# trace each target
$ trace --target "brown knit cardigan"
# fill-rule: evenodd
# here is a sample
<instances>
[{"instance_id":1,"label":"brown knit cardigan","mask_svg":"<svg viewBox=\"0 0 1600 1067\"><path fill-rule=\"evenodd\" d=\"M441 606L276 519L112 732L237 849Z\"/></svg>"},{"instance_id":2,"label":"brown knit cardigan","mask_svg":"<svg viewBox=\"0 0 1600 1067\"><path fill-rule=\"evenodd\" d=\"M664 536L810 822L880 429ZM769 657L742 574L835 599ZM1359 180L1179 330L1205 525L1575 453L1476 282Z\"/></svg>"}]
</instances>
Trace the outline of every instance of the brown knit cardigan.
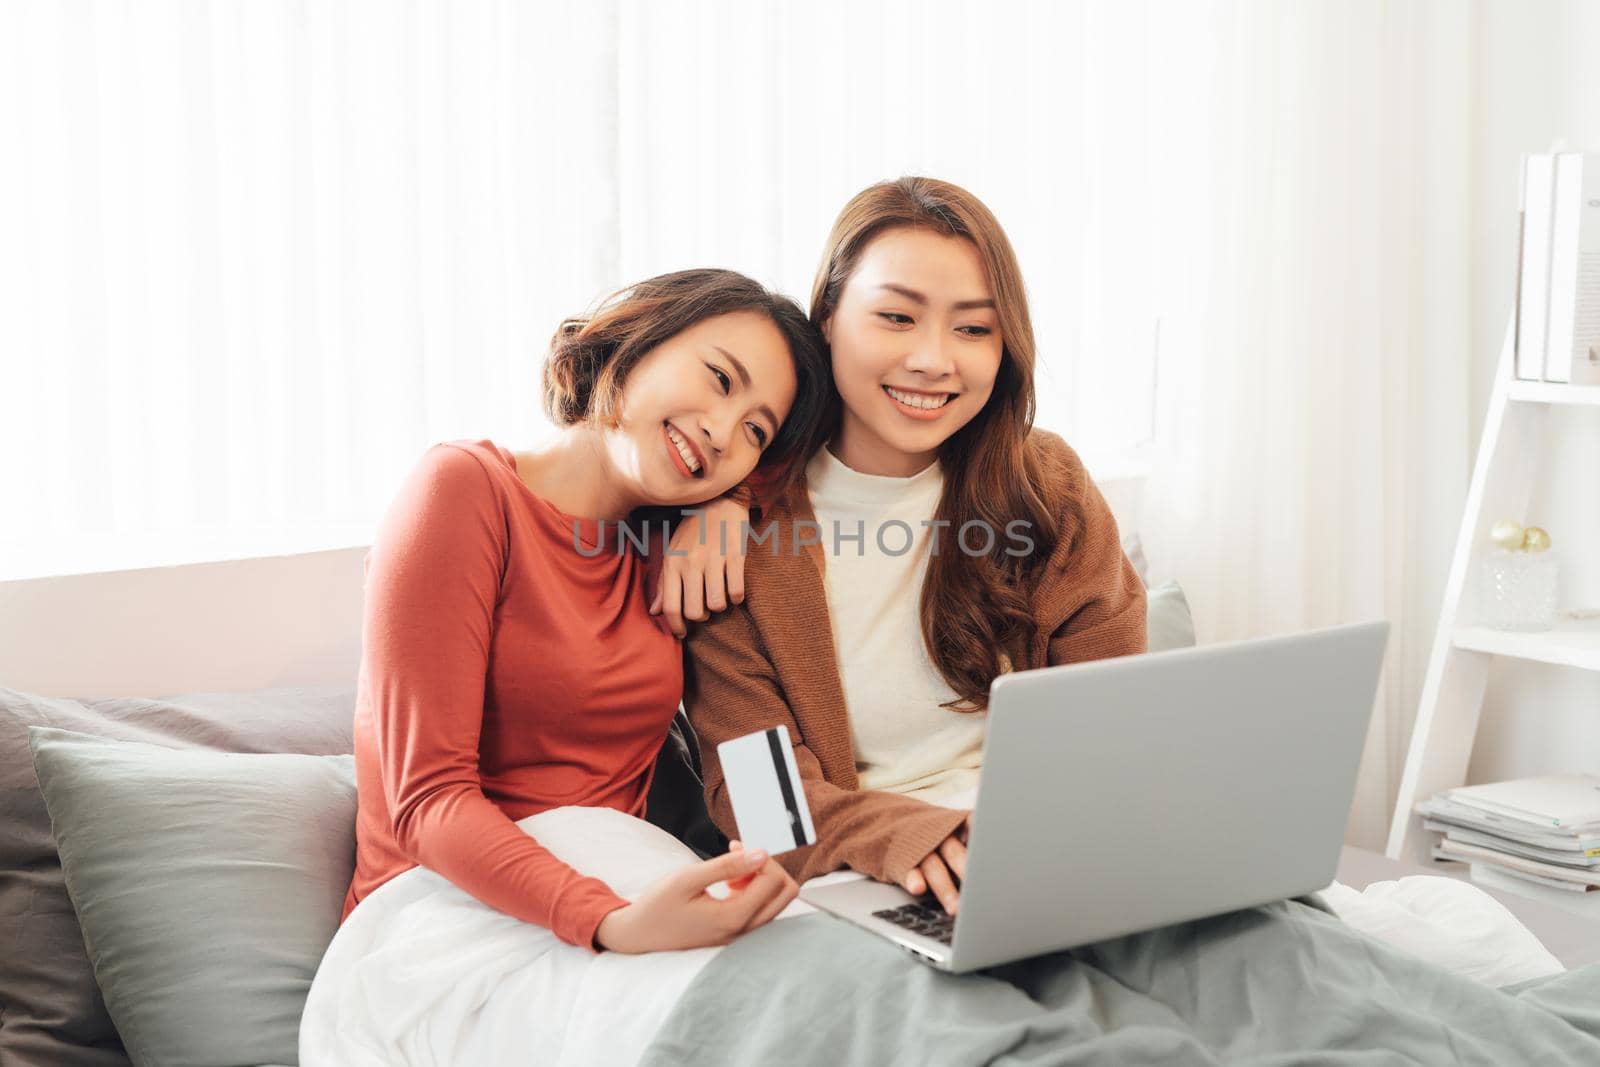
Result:
<instances>
[{"instance_id":1,"label":"brown knit cardigan","mask_svg":"<svg viewBox=\"0 0 1600 1067\"><path fill-rule=\"evenodd\" d=\"M817 844L782 855L781 862L799 881L847 866L879 880L896 883L960 825L966 813L892 793L861 790L829 618L822 547L810 543L796 553L796 522L816 522L803 477L769 509L758 525L748 550L745 601L696 626L686 644L685 703L702 749L707 804L714 821L731 837L737 833L716 747L720 742L782 724L788 726L817 835ZM1146 647L1146 602L1142 583L1121 549L1115 519L1074 451L1057 435L1034 429L1026 442L1044 476L1040 494L1061 519L1058 546L1037 574L1032 608L1039 634L1017 670L1141 653Z\"/></svg>"}]
</instances>

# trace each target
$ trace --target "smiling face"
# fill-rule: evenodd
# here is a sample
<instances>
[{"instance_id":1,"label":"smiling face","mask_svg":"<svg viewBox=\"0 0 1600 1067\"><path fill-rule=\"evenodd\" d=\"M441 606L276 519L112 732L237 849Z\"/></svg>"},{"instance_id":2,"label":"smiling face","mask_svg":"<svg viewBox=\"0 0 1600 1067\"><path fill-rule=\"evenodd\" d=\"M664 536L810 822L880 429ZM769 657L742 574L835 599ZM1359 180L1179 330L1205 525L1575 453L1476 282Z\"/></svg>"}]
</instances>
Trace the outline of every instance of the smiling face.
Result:
<instances>
[{"instance_id":1,"label":"smiling face","mask_svg":"<svg viewBox=\"0 0 1600 1067\"><path fill-rule=\"evenodd\" d=\"M975 417L990 398L1001 363L1003 344L993 295L979 250L972 241L919 228L897 227L877 235L866 245L840 295L836 309L823 327L831 347L834 379L845 409L832 447L839 459L854 470L872 474L906 476L926 468L936 457L938 447Z\"/></svg>"},{"instance_id":2,"label":"smiling face","mask_svg":"<svg viewBox=\"0 0 1600 1067\"><path fill-rule=\"evenodd\" d=\"M623 386L615 425L603 430L607 457L645 505L690 505L714 499L747 477L787 416L796 393L797 379L787 344L779 328L764 313L740 311L704 319L655 346L630 370Z\"/></svg>"}]
</instances>

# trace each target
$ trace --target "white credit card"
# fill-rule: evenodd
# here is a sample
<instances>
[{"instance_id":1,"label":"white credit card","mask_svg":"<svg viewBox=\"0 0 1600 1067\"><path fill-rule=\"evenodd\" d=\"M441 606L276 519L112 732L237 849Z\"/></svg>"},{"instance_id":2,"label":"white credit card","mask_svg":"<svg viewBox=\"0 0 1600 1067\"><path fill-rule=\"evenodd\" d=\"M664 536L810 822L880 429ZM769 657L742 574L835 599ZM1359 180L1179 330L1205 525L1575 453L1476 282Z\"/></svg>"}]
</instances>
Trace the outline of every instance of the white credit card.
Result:
<instances>
[{"instance_id":1,"label":"white credit card","mask_svg":"<svg viewBox=\"0 0 1600 1067\"><path fill-rule=\"evenodd\" d=\"M815 842L815 832L786 726L780 726L718 744L718 753L738 829L738 836L745 850L762 849L774 856Z\"/></svg>"}]
</instances>

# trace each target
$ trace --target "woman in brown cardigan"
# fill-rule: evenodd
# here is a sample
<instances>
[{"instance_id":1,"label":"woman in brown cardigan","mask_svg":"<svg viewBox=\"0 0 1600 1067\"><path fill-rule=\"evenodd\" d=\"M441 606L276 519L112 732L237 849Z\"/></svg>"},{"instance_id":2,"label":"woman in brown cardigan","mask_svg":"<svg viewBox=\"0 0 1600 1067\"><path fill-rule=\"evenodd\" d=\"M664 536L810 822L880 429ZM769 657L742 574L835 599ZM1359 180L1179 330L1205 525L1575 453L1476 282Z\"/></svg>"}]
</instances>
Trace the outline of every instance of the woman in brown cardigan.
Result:
<instances>
[{"instance_id":1,"label":"woman in brown cardigan","mask_svg":"<svg viewBox=\"0 0 1600 1067\"><path fill-rule=\"evenodd\" d=\"M727 590L728 608L701 622L689 639L685 702L704 755L706 799L714 820L731 836L736 829L715 749L719 742L781 724L790 729L818 843L780 858L800 881L846 867L919 894L931 890L954 913L965 866L966 811L978 774L989 684L1006 671L1138 653L1145 650L1145 598L1141 581L1121 550L1115 521L1075 452L1056 435L1033 429L1035 346L1018 263L1003 230L984 204L958 186L919 177L870 186L845 206L834 227L814 286L810 315L829 340L839 404L819 431L810 462L764 506L752 530L741 585ZM710 527L746 518L744 508L725 500L709 508ZM720 583L706 582L707 603L724 607ZM683 614L705 616L698 603Z\"/></svg>"}]
</instances>

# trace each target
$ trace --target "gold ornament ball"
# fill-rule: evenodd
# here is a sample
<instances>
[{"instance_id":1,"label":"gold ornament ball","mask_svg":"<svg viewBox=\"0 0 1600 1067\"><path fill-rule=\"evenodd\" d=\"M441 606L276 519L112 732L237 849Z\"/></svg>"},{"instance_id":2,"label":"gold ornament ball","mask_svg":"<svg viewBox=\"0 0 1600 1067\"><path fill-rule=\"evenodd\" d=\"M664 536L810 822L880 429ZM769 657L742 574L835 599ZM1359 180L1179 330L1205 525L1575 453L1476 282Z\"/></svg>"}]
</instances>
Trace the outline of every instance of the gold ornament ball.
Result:
<instances>
[{"instance_id":1,"label":"gold ornament ball","mask_svg":"<svg viewBox=\"0 0 1600 1067\"><path fill-rule=\"evenodd\" d=\"M1551 545L1551 539L1546 531L1538 527L1529 527L1524 531L1522 547L1526 551L1536 553L1548 550Z\"/></svg>"},{"instance_id":2,"label":"gold ornament ball","mask_svg":"<svg viewBox=\"0 0 1600 1067\"><path fill-rule=\"evenodd\" d=\"M1490 540L1499 547L1508 550L1516 550L1523 547L1525 532L1523 528L1519 523L1509 520L1500 520L1493 523L1490 532Z\"/></svg>"}]
</instances>

